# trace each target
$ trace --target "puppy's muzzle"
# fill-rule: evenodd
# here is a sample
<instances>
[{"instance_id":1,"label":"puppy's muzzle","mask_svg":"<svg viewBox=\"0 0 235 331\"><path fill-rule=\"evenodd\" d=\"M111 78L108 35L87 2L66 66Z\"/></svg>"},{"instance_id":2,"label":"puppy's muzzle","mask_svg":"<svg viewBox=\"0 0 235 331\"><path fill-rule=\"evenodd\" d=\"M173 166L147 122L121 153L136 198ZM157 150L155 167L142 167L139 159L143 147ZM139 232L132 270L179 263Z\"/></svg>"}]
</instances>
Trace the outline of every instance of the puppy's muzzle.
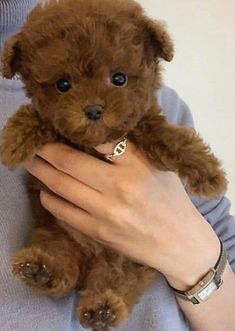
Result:
<instances>
[{"instance_id":1,"label":"puppy's muzzle","mask_svg":"<svg viewBox=\"0 0 235 331\"><path fill-rule=\"evenodd\" d=\"M101 118L104 111L104 108L102 106L98 105L89 105L85 107L84 110L86 116L89 120L96 121L100 119Z\"/></svg>"}]
</instances>

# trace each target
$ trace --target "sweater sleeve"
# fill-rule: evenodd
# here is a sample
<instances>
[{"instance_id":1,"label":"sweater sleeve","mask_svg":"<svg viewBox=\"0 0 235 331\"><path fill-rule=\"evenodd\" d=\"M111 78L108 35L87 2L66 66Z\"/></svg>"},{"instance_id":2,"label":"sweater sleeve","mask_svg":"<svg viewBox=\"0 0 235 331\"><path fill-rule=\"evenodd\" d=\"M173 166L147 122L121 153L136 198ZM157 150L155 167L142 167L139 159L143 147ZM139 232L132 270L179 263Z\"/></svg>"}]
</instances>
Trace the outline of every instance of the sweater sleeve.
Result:
<instances>
[{"instance_id":1,"label":"sweater sleeve","mask_svg":"<svg viewBox=\"0 0 235 331\"><path fill-rule=\"evenodd\" d=\"M203 216L210 224L224 245L225 249L227 250L229 263L235 274L235 217L230 214L230 208L231 204L228 198L224 196L216 200L209 200L204 198L200 198L196 196L189 195L191 200L198 210ZM165 86L164 86L162 90L158 93L157 97L164 114L167 116L169 122L173 124L188 126L193 127L194 125L193 118L189 108L180 98L175 91Z\"/></svg>"}]
</instances>

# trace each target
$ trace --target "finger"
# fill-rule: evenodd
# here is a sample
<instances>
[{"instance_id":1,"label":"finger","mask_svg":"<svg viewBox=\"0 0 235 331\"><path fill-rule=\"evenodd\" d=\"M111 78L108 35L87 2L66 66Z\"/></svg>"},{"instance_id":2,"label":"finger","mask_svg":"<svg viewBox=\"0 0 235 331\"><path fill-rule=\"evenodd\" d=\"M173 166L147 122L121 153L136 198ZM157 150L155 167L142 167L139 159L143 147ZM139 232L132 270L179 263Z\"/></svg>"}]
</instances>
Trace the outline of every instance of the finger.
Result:
<instances>
[{"instance_id":1,"label":"finger","mask_svg":"<svg viewBox=\"0 0 235 331\"><path fill-rule=\"evenodd\" d=\"M60 143L46 144L37 154L39 156L45 160L49 163L54 167L63 172L71 176L89 186L96 189L96 190L103 191L107 181L107 177L111 176L113 169L112 164L107 163L96 158L86 153L74 149L69 146Z\"/></svg>"},{"instance_id":2,"label":"finger","mask_svg":"<svg viewBox=\"0 0 235 331\"><path fill-rule=\"evenodd\" d=\"M40 191L40 199L42 204L44 208L54 215L57 220L64 222L73 228L80 231L84 234L95 239L98 237L97 232L97 221L90 214L79 208L60 198L48 193L44 191Z\"/></svg>"},{"instance_id":3,"label":"finger","mask_svg":"<svg viewBox=\"0 0 235 331\"><path fill-rule=\"evenodd\" d=\"M99 215L97 216L103 215L104 212L102 206L104 206L104 200L103 196L99 191L95 190L74 178L58 170L43 160L36 156L31 162L27 163L26 168L31 174L39 179L43 183L52 191L63 198L81 208L92 214Z\"/></svg>"}]
</instances>

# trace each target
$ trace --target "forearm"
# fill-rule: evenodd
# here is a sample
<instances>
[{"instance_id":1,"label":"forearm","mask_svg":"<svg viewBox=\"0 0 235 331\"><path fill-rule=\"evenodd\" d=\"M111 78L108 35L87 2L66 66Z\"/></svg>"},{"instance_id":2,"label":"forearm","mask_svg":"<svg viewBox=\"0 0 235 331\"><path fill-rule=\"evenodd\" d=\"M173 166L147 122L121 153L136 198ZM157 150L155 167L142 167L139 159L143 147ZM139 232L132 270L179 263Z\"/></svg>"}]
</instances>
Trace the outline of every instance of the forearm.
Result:
<instances>
[{"instance_id":1,"label":"forearm","mask_svg":"<svg viewBox=\"0 0 235 331\"><path fill-rule=\"evenodd\" d=\"M223 331L231 331L235 329L235 276L232 270L228 264L223 275L224 284L220 287L221 288L212 295L206 302L196 305L194 305L190 302L185 301L177 297L180 306L190 323L194 331L212 331L216 330Z\"/></svg>"}]
</instances>

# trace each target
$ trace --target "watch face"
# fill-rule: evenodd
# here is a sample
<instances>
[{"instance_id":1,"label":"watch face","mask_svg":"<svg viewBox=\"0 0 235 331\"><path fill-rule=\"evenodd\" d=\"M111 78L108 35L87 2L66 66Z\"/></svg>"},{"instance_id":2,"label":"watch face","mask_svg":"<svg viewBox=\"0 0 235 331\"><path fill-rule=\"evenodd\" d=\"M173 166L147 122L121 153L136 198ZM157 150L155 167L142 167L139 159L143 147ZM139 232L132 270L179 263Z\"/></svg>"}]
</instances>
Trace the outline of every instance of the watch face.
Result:
<instances>
[{"instance_id":1,"label":"watch face","mask_svg":"<svg viewBox=\"0 0 235 331\"><path fill-rule=\"evenodd\" d=\"M217 285L212 281L207 287L200 292L198 293L198 297L201 301L205 301L212 293L218 289Z\"/></svg>"}]
</instances>

